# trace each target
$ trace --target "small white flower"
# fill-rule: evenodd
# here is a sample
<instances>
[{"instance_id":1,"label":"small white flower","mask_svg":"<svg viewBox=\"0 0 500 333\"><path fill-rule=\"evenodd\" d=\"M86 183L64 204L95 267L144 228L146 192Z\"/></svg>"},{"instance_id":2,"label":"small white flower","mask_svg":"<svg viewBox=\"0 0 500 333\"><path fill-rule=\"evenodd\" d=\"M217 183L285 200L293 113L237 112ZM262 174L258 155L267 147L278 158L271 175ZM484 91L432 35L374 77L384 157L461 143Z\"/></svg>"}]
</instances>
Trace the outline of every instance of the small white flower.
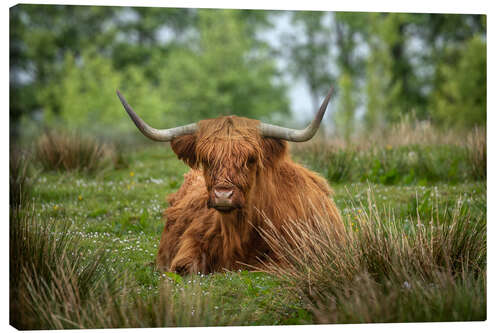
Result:
<instances>
[{"instance_id":1,"label":"small white flower","mask_svg":"<svg viewBox=\"0 0 500 333\"><path fill-rule=\"evenodd\" d=\"M413 151L412 151L408 153L408 159L410 163L412 163L416 162L417 158L417 154Z\"/></svg>"}]
</instances>

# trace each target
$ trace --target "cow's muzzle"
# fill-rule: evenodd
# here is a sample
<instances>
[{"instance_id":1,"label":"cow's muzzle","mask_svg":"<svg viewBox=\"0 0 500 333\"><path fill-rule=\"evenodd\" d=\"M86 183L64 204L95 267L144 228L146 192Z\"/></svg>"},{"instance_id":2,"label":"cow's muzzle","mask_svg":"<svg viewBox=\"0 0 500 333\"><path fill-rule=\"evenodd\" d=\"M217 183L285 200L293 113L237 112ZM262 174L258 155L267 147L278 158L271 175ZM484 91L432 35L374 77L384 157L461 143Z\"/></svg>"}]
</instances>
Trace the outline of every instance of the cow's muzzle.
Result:
<instances>
[{"instance_id":1,"label":"cow's muzzle","mask_svg":"<svg viewBox=\"0 0 500 333\"><path fill-rule=\"evenodd\" d=\"M236 208L240 208L241 206L239 202L236 197L237 197L237 190L233 187L215 187L212 191L209 202L209 207L214 208L222 212L227 212L231 211Z\"/></svg>"}]
</instances>

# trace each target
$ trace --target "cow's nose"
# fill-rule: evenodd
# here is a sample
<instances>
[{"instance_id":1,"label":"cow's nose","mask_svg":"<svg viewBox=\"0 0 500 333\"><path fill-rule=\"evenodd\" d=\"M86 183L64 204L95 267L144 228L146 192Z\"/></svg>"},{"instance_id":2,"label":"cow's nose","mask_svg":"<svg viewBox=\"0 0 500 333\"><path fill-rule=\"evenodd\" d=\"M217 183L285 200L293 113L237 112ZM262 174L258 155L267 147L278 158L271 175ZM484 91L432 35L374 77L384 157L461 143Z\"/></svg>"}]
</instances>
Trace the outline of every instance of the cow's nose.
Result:
<instances>
[{"instance_id":1,"label":"cow's nose","mask_svg":"<svg viewBox=\"0 0 500 333\"><path fill-rule=\"evenodd\" d=\"M233 190L223 189L216 190L218 189L214 190L215 197L218 199L228 199L232 196L233 192Z\"/></svg>"}]
</instances>

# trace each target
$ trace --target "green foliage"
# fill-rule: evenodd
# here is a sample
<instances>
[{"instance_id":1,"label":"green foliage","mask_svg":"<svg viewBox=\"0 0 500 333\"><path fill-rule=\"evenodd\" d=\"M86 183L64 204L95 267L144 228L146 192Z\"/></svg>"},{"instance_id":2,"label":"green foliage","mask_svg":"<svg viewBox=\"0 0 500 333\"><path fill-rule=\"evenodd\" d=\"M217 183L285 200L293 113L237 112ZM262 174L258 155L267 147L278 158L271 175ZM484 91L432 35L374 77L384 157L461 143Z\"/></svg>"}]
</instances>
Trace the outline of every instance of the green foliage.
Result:
<instances>
[{"instance_id":1,"label":"green foliage","mask_svg":"<svg viewBox=\"0 0 500 333\"><path fill-rule=\"evenodd\" d=\"M279 114L286 115L288 111L284 87L272 83L277 77L274 62L259 51L251 49L251 41L246 34L244 22L237 21L237 14L233 11L210 11L199 11L199 27L200 37L194 40L190 48L172 52L167 61L168 66L161 69L161 77L164 83L160 88L162 95L172 103L172 111L180 122L193 122L201 119L233 114L266 120L273 114Z\"/></svg>"},{"instance_id":2,"label":"green foliage","mask_svg":"<svg viewBox=\"0 0 500 333\"><path fill-rule=\"evenodd\" d=\"M362 95L359 92L362 81L358 79L362 76L364 58L357 51L359 38L367 32L366 25L367 15L363 13L355 13L339 12L333 14L333 29L328 32L335 34L335 43L338 54L336 57L338 65L337 84L340 93L338 97L337 111L335 114L335 129L342 134L345 140L349 141L351 136L360 129L355 125L356 111L360 105Z\"/></svg>"},{"instance_id":3,"label":"green foliage","mask_svg":"<svg viewBox=\"0 0 500 333\"><path fill-rule=\"evenodd\" d=\"M484 124L486 108L486 42L485 17L480 15L421 14L401 13L334 13L333 19L320 12L294 12L291 16L294 28L286 42L284 53L291 61L295 76L306 79L313 103L317 103L322 84L336 80L340 93L336 118L336 129L349 133L349 123L345 120L355 117L357 108L363 109L363 126L368 130L399 121L403 115L415 114L418 119L432 119L443 125L469 128ZM360 98L354 98L357 93Z\"/></svg>"},{"instance_id":4,"label":"green foliage","mask_svg":"<svg viewBox=\"0 0 500 333\"><path fill-rule=\"evenodd\" d=\"M362 119L363 128L367 131L373 131L382 128L387 119L386 114L392 110L388 108L388 100L387 93L390 80L389 74L385 69L385 62L380 60L384 58L385 50L380 48L376 41L371 41L372 45L371 46L372 51L366 62L366 78L364 95L366 96L366 109Z\"/></svg>"},{"instance_id":5,"label":"green foliage","mask_svg":"<svg viewBox=\"0 0 500 333\"><path fill-rule=\"evenodd\" d=\"M452 62L443 62L438 69L439 75L441 75L443 82L442 86L435 90L433 97L434 105L434 112L433 116L435 120L444 125L464 128L468 128L477 125L486 125L486 43L482 37L476 36L467 41L464 46L463 50L457 50L456 47L450 47L444 51L449 55L444 58L454 57L456 60Z\"/></svg>"},{"instance_id":6,"label":"green foliage","mask_svg":"<svg viewBox=\"0 0 500 333\"><path fill-rule=\"evenodd\" d=\"M283 37L284 43L282 52L290 62L290 70L295 78L303 77L306 81L312 99L312 103L311 113L317 110L317 104L320 96L329 89L333 82L333 77L330 66L331 58L329 43L331 42L328 30L322 23L325 16L324 12L315 12L295 11L291 13L293 26L298 27L298 31L293 31L285 33Z\"/></svg>"},{"instance_id":7,"label":"green foliage","mask_svg":"<svg viewBox=\"0 0 500 333\"><path fill-rule=\"evenodd\" d=\"M415 23L416 16L411 14L393 13L384 14L371 12L369 20L373 28L372 33L364 34L371 51L366 60L367 74L367 104L368 115L365 119L368 128L374 124L380 125L380 118L386 122L397 122L402 115L414 112L421 118L425 118L425 100L422 95L422 87L424 83L418 75L417 66L424 66L424 63L418 63L418 53L414 54L410 53L409 46L412 37L409 32L415 26L421 27Z\"/></svg>"},{"instance_id":8,"label":"green foliage","mask_svg":"<svg viewBox=\"0 0 500 333\"><path fill-rule=\"evenodd\" d=\"M340 93L338 99L338 110L335 115L336 128L340 135L348 142L350 138L355 131L355 114L357 102L357 95L355 91L355 86L352 77L346 73L339 78L339 87Z\"/></svg>"},{"instance_id":9,"label":"green foliage","mask_svg":"<svg viewBox=\"0 0 500 333\"><path fill-rule=\"evenodd\" d=\"M283 121L289 113L285 86L272 55L280 54L287 59L289 71L295 79L305 79L312 99L311 110L316 110L320 98L332 84L338 85L339 98L334 100L337 127L347 136L352 132L353 119L359 118L355 111L362 111L364 129L368 130L398 121L402 116L412 113L420 120L429 119L444 126L471 128L485 123L486 87L486 16L474 15L388 13L354 13L288 12L293 28L282 36L280 48L274 50L259 37L259 33L270 31L279 12L236 10L44 5L18 5L10 9L10 58L11 134L16 137L43 122L52 125L57 122L71 128L84 127L91 131L110 131L110 126L119 131L132 130L113 93L116 88L122 89L130 102L146 120L160 127L167 127L229 113L262 119ZM354 131L364 130L360 125Z\"/></svg>"},{"instance_id":10,"label":"green foliage","mask_svg":"<svg viewBox=\"0 0 500 333\"><path fill-rule=\"evenodd\" d=\"M285 270L278 268L273 275L245 271L183 277L170 273L164 275L153 268L163 223L164 197L178 189L187 169L165 145L144 149L127 145L134 140L113 131L136 130L115 96L115 89L120 89L140 116L156 127L168 127L230 113L264 120L289 114L285 91L268 46L257 38L260 29L271 27L270 13L263 11L108 7L19 5L10 10L11 104L11 130L15 135L21 122L37 118L41 111L44 124L120 138L121 149L109 152L116 168L96 168L103 154L99 141L88 144L69 138L69 146L47 139L37 160L48 163L44 169L34 158L21 159L11 155L11 198L21 198L19 202L11 202L10 245L11 320L17 328L73 328L291 324L345 322L484 320L486 313L486 219L486 136L479 129L474 136L455 136L451 143L429 130L407 144L407 130L395 136L397 144L377 144L371 141L378 132L370 131L368 144L308 147L294 151L294 158L326 176L335 191L335 201L349 229L348 247L328 246L327 232L313 238L307 229L304 246L282 254L304 256ZM484 15L401 14L293 12L292 22L303 34L288 35L286 49L296 79L306 77L316 109L318 96L337 78L339 111L337 118L346 140L355 129L355 109L366 107L363 120L367 130L379 129L411 112L419 119L430 118L444 126L470 127L485 123L486 51ZM122 279L127 271L129 275L119 287L109 276ZM22 198L34 198L34 207L27 207ZM75 168L100 172L66 172ZM158 38L166 29L168 39Z\"/></svg>"},{"instance_id":11,"label":"green foliage","mask_svg":"<svg viewBox=\"0 0 500 333\"><path fill-rule=\"evenodd\" d=\"M42 96L58 96L51 99L56 101L55 105L59 105L61 109L57 109L49 102L49 98L45 98L46 113L45 120L46 124L58 125L71 130L84 130L94 132L124 132L131 128L129 117L123 110L116 96L116 89L122 89L128 92L127 99L137 108L144 119L160 127L167 125L165 121L168 117L169 113L165 111L169 104L163 103L158 94L152 88L139 69L134 67L129 67L125 70L120 72L114 69L110 60L89 49L82 54L81 61L77 61L71 54L67 54L64 65L65 75L59 84L47 86L42 92Z\"/></svg>"},{"instance_id":12,"label":"green foliage","mask_svg":"<svg viewBox=\"0 0 500 333\"><path fill-rule=\"evenodd\" d=\"M115 69L121 70L130 66L136 66L141 68L148 79L149 84L154 83L158 81L158 68L163 64L161 59L167 55L171 50L179 46L191 27L196 23L196 10L188 8L122 7L118 8L113 8L113 16L118 17L122 16L126 17L129 16L129 20L123 17L118 20L108 17L112 21L115 38L110 51L113 64ZM161 37L160 31L167 31L175 37L173 40L164 41ZM117 35L124 37L119 39Z\"/></svg>"},{"instance_id":13,"label":"green foliage","mask_svg":"<svg viewBox=\"0 0 500 333\"><path fill-rule=\"evenodd\" d=\"M20 135L18 125L22 117L32 118L34 113L48 104L57 112L62 108L58 103L58 91L53 90L53 94L42 96L41 91L52 85L57 85L65 74L61 65L66 53L78 54L89 47L104 51L109 46L109 42L114 33L114 29L109 29L105 26L114 11L111 7L75 6L51 5L33 5L24 4L15 6L10 9L11 27L10 43L11 75L11 130L13 135Z\"/></svg>"},{"instance_id":14,"label":"green foliage","mask_svg":"<svg viewBox=\"0 0 500 333\"><path fill-rule=\"evenodd\" d=\"M256 42L256 32L260 26L269 25L267 13L229 10L188 10L184 9L66 6L19 5L12 9L11 83L12 91L11 119L13 135L17 135L20 122L39 122L35 117L41 110L43 123L50 126L59 125L69 129L83 129L92 133L131 132L133 126L116 97L115 90L120 89L143 119L157 127L168 127L227 114L236 114L266 120L275 115L288 115L288 102L274 62L264 44Z\"/></svg>"}]
</instances>

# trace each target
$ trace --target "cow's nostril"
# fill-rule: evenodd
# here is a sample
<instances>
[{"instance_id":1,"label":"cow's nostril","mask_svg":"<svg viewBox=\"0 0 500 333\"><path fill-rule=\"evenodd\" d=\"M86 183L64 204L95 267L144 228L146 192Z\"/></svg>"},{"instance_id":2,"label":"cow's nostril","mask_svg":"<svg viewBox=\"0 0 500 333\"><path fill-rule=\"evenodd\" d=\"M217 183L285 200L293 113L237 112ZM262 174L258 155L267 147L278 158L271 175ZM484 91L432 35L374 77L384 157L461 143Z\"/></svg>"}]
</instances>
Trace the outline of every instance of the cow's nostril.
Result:
<instances>
[{"instance_id":1,"label":"cow's nostril","mask_svg":"<svg viewBox=\"0 0 500 333\"><path fill-rule=\"evenodd\" d=\"M233 192L232 190L219 190L221 191L215 190L214 193L217 198L224 199L228 199L232 196Z\"/></svg>"}]
</instances>

